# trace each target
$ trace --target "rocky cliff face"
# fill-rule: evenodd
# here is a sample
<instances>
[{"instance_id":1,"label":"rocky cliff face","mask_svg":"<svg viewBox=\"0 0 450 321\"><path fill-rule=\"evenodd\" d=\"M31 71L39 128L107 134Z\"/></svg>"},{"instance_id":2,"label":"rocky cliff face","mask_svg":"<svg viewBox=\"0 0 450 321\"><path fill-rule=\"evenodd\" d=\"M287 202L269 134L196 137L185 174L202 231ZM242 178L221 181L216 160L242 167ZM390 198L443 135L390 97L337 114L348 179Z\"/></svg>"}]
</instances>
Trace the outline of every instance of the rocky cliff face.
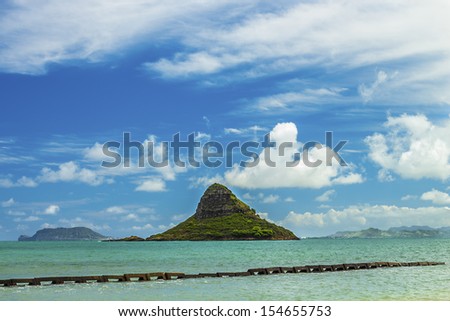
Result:
<instances>
[{"instance_id":1,"label":"rocky cliff face","mask_svg":"<svg viewBox=\"0 0 450 321\"><path fill-rule=\"evenodd\" d=\"M197 219L203 219L226 216L238 213L244 214L246 213L255 215L255 211L241 201L226 187L216 183L207 188L200 200L198 204L197 209L194 215Z\"/></svg>"}]
</instances>

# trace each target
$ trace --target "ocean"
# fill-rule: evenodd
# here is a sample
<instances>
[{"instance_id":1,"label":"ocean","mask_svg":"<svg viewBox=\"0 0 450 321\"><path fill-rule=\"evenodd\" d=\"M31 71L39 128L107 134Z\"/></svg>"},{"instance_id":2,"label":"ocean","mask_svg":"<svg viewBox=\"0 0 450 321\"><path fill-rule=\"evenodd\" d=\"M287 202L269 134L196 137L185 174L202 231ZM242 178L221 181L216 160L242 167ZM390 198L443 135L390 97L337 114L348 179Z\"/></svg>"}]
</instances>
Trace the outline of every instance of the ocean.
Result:
<instances>
[{"instance_id":1,"label":"ocean","mask_svg":"<svg viewBox=\"0 0 450 321\"><path fill-rule=\"evenodd\" d=\"M338 272L286 274L281 275L191 279L166 281L51 285L47 286L0 287L0 300L133 300L276 300L280 301L315 300L450 300L450 239L307 239L299 241L157 242L0 242L0 279L55 276L122 274L127 273L168 272L200 273L245 271L250 268L383 261L411 262L416 261L445 261L447 265L433 266L389 268Z\"/></svg>"}]
</instances>

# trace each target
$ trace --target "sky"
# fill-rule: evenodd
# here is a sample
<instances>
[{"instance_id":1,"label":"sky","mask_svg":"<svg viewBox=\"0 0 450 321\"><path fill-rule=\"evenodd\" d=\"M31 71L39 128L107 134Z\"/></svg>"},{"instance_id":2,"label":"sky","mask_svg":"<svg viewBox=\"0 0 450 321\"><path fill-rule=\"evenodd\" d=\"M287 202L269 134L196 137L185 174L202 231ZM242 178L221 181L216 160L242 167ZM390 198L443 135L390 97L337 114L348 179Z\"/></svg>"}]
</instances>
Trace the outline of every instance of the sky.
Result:
<instances>
[{"instance_id":1,"label":"sky","mask_svg":"<svg viewBox=\"0 0 450 321\"><path fill-rule=\"evenodd\" d=\"M133 235L144 237L164 231L192 215L205 189L215 181L224 184L265 218L288 228L301 237L329 235L338 231L418 225L435 227L450 226L450 30L450 3L445 0L415 1L353 0L339 1L206 1L202 0L166 1L49 0L45 2L18 0L0 3L0 240L16 240L19 235L32 235L41 228L86 226L107 236L118 237ZM127 159L131 166L104 167L101 163L113 160L102 152L104 143L119 142L121 147L113 149L124 161L123 134L128 132L132 141L152 146L156 160L163 154L162 142L171 142L177 134L185 142L190 134L202 145L214 141L226 146L231 143L262 142L268 133L275 146L249 149L261 161L255 166L239 166L252 158L233 149L229 163L223 162L219 167L177 165L170 156L167 167L139 166L138 150L134 148ZM302 160L295 166L286 166L306 145L312 160L324 160L320 166L308 167ZM340 141L347 141L337 152L347 165L342 167L334 157L328 167L324 159ZM181 158L203 160L202 147L189 157L187 150L181 150ZM326 147L326 132L332 132L333 143ZM286 142L291 144L281 155L277 147ZM263 161L269 157L277 165L272 167Z\"/></svg>"}]
</instances>

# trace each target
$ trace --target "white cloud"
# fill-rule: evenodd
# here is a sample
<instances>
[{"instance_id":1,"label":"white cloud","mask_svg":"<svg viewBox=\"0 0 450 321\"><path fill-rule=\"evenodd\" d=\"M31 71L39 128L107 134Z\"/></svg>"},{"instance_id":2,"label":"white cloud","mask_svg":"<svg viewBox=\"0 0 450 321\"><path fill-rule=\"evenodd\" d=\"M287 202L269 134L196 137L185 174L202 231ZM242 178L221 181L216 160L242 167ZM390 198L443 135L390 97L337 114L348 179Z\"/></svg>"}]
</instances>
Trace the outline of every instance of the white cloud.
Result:
<instances>
[{"instance_id":1,"label":"white cloud","mask_svg":"<svg viewBox=\"0 0 450 321\"><path fill-rule=\"evenodd\" d=\"M173 215L171 219L174 221L180 221L185 219L186 217L186 215L184 214L180 214L178 215Z\"/></svg>"},{"instance_id":2,"label":"white cloud","mask_svg":"<svg viewBox=\"0 0 450 321\"><path fill-rule=\"evenodd\" d=\"M238 74L232 79L242 79L305 69L311 66L339 71L371 66L372 71L377 66L391 64L400 67L394 81L390 83L391 75L386 71L379 71L375 82L370 86L360 85L360 93L367 102L389 85L392 95L396 95L397 104L419 98L421 102L450 103L450 76L450 44L446 36L450 31L447 13L450 9L450 4L444 0L422 1L352 0L293 3L289 6L284 5L283 10L245 16L245 19L226 25L218 24L216 28L204 28L196 34L195 40L186 39L187 48L183 51L179 52L171 59L164 58L146 65L146 67L168 78L210 74L226 71ZM283 107L283 100L292 98L281 96L279 106ZM397 64L401 60L413 63ZM412 95L405 96L405 90ZM271 107L278 106L276 101Z\"/></svg>"},{"instance_id":3,"label":"white cloud","mask_svg":"<svg viewBox=\"0 0 450 321\"><path fill-rule=\"evenodd\" d=\"M107 158L103 152L103 145L97 142L93 145L93 146L85 148L83 151L83 155L86 160L100 162L107 159Z\"/></svg>"},{"instance_id":4,"label":"white cloud","mask_svg":"<svg viewBox=\"0 0 450 321\"><path fill-rule=\"evenodd\" d=\"M214 73L224 68L225 65L223 60L213 56L205 52L198 52L186 56L184 55L178 55L171 61L165 58L153 63L145 63L144 67L164 74L167 77L173 77L188 76L192 74L207 74Z\"/></svg>"},{"instance_id":5,"label":"white cloud","mask_svg":"<svg viewBox=\"0 0 450 321\"><path fill-rule=\"evenodd\" d=\"M38 178L38 181L43 182L55 183L58 182L74 182L76 181L88 184L89 185L96 186L100 185L105 182L104 177L99 175L98 173L92 170L84 168L80 168L80 166L74 162L70 161L59 165L57 170L53 170L46 167L41 170L41 174Z\"/></svg>"},{"instance_id":6,"label":"white cloud","mask_svg":"<svg viewBox=\"0 0 450 321\"><path fill-rule=\"evenodd\" d=\"M378 90L380 90L384 83L394 78L398 75L398 71L390 75L381 69L377 74L376 80L369 86L364 85L366 84L361 84L358 89L359 92L364 102L366 103L372 100L373 96L375 95Z\"/></svg>"},{"instance_id":7,"label":"white cloud","mask_svg":"<svg viewBox=\"0 0 450 321\"><path fill-rule=\"evenodd\" d=\"M60 207L57 205L50 205L44 210L43 214L50 215L55 215L60 211Z\"/></svg>"},{"instance_id":8,"label":"white cloud","mask_svg":"<svg viewBox=\"0 0 450 321\"><path fill-rule=\"evenodd\" d=\"M426 192L422 194L421 199L422 200L430 201L434 204L441 205L449 205L450 203L450 195L447 193L439 191L435 189L431 189L433 190Z\"/></svg>"},{"instance_id":9,"label":"white cloud","mask_svg":"<svg viewBox=\"0 0 450 321\"><path fill-rule=\"evenodd\" d=\"M410 115L404 114L398 117L389 117L384 126L387 132L386 134L376 133L366 138L365 142L370 148L369 156L371 160L381 167L381 176L390 179L391 172L396 174L403 178L414 179L420 179L427 178L445 180L450 177L450 118L439 124L434 124L423 115Z\"/></svg>"},{"instance_id":10,"label":"white cloud","mask_svg":"<svg viewBox=\"0 0 450 321\"><path fill-rule=\"evenodd\" d=\"M132 228L131 229L136 231L147 230L155 228L150 224L146 224L142 226L132 226Z\"/></svg>"},{"instance_id":11,"label":"white cloud","mask_svg":"<svg viewBox=\"0 0 450 321\"><path fill-rule=\"evenodd\" d=\"M15 203L14 199L12 198L8 199L10 200L5 201L4 200L1 204L2 207L10 207L14 205Z\"/></svg>"},{"instance_id":12,"label":"white cloud","mask_svg":"<svg viewBox=\"0 0 450 321\"><path fill-rule=\"evenodd\" d=\"M49 228L56 228L57 226L53 224L47 223L42 224L40 227L42 228L40 229Z\"/></svg>"},{"instance_id":13,"label":"white cloud","mask_svg":"<svg viewBox=\"0 0 450 321\"><path fill-rule=\"evenodd\" d=\"M121 221L133 221L140 222L141 220L141 218L137 215L133 213L130 213L128 214L123 217L122 217Z\"/></svg>"},{"instance_id":14,"label":"white cloud","mask_svg":"<svg viewBox=\"0 0 450 321\"><path fill-rule=\"evenodd\" d=\"M413 200L417 199L417 195L412 195L409 194L405 195L402 197L401 198L402 201L406 201Z\"/></svg>"},{"instance_id":15,"label":"white cloud","mask_svg":"<svg viewBox=\"0 0 450 321\"><path fill-rule=\"evenodd\" d=\"M12 179L6 178L1 178L0 181L0 187L5 188L9 188L14 187L14 183L10 180Z\"/></svg>"},{"instance_id":16,"label":"white cloud","mask_svg":"<svg viewBox=\"0 0 450 321\"><path fill-rule=\"evenodd\" d=\"M333 189L326 191L322 194L316 197L315 200L315 201L322 202L329 202L331 199L336 193L337 192Z\"/></svg>"},{"instance_id":17,"label":"white cloud","mask_svg":"<svg viewBox=\"0 0 450 321\"><path fill-rule=\"evenodd\" d=\"M257 126L259 125L256 125L245 128L225 128L224 131L225 134L232 134L237 135L250 134L248 133L255 135L259 132L263 131L267 131L268 129L263 127Z\"/></svg>"},{"instance_id":18,"label":"white cloud","mask_svg":"<svg viewBox=\"0 0 450 321\"><path fill-rule=\"evenodd\" d=\"M189 0L182 2L171 0L161 2L150 0L134 2L114 2L103 0L80 0L75 3L61 0L49 0L45 4L26 1L16 2L4 10L0 22L0 38L3 45L0 49L0 70L13 73L44 74L50 64L110 61L135 46L161 46L166 43L181 50L170 57L164 56L142 66L167 78L217 74L222 71L238 74L232 79L242 79L295 71L316 67L334 71L356 70L363 66L370 66L372 72L376 66L394 64L399 66L399 73L392 85L384 79L380 73L373 85L361 85L360 92L365 99L373 99L374 93L389 83L393 93L397 93L396 102L414 101L450 103L450 78L449 55L450 45L446 35L450 33L448 19L449 3L445 0L416 1L358 0L315 1L264 3L257 1L219 0L215 1ZM412 95L404 95L406 90ZM402 60L410 63L397 63Z\"/></svg>"},{"instance_id":19,"label":"white cloud","mask_svg":"<svg viewBox=\"0 0 450 321\"><path fill-rule=\"evenodd\" d=\"M198 188L196 187L202 186L206 187L212 185L212 184L217 183L223 184L225 182L223 177L221 175L217 174L215 176L211 177L207 176L199 177L192 177L188 180L191 182L190 187L193 188Z\"/></svg>"},{"instance_id":20,"label":"white cloud","mask_svg":"<svg viewBox=\"0 0 450 321\"><path fill-rule=\"evenodd\" d=\"M267 220L268 222L275 223L274 221L269 218L269 214L265 212L257 212L257 215L261 218Z\"/></svg>"},{"instance_id":21,"label":"white cloud","mask_svg":"<svg viewBox=\"0 0 450 321\"><path fill-rule=\"evenodd\" d=\"M330 104L336 102L342 101L343 98L340 93L346 90L345 88L321 88L319 89L307 89L300 92L286 92L258 98L252 105L253 109L264 112L286 112L290 110L294 110L298 111L298 109L310 110L309 105L314 104L321 104L325 103Z\"/></svg>"},{"instance_id":22,"label":"white cloud","mask_svg":"<svg viewBox=\"0 0 450 321\"><path fill-rule=\"evenodd\" d=\"M166 185L164 180L160 178L156 177L150 177L139 182L138 185L135 190L137 191L152 192L159 192L166 191Z\"/></svg>"},{"instance_id":23,"label":"white cloud","mask_svg":"<svg viewBox=\"0 0 450 321\"><path fill-rule=\"evenodd\" d=\"M377 174L377 179L381 182L391 182L395 180L395 179L387 169L380 169Z\"/></svg>"},{"instance_id":24,"label":"white cloud","mask_svg":"<svg viewBox=\"0 0 450 321\"><path fill-rule=\"evenodd\" d=\"M210 128L211 124L210 120L207 116L203 116L202 118L205 123L206 127L209 128Z\"/></svg>"},{"instance_id":25,"label":"white cloud","mask_svg":"<svg viewBox=\"0 0 450 321\"><path fill-rule=\"evenodd\" d=\"M286 202L295 202L295 201L292 197L288 197L283 200Z\"/></svg>"},{"instance_id":26,"label":"white cloud","mask_svg":"<svg viewBox=\"0 0 450 321\"><path fill-rule=\"evenodd\" d=\"M331 150L324 146L320 149L316 147L309 149L309 161L314 162L321 159L322 164L316 167L306 166L303 160L295 166L289 167L285 164L294 162L296 152L300 153L299 148L301 145L297 140L297 126L293 123L278 123L270 133L271 141L278 145L274 148L267 148L259 154L259 162L256 166L243 168L235 164L232 169L225 172L225 179L228 184L239 187L252 189L261 188L274 188L287 187L310 188L319 188L339 184L349 184L360 183L364 180L361 175L357 173L351 172L351 166L341 166L335 161L332 162L332 166L326 166L326 152L333 153ZM285 148L283 157L277 148L283 143L292 143L292 147ZM271 161L272 160L275 164L274 168L265 163L267 151Z\"/></svg>"},{"instance_id":27,"label":"white cloud","mask_svg":"<svg viewBox=\"0 0 450 321\"><path fill-rule=\"evenodd\" d=\"M107 213L116 214L121 214L126 213L126 211L123 207L117 206L111 206L113 207L108 207L106 210Z\"/></svg>"},{"instance_id":28,"label":"white cloud","mask_svg":"<svg viewBox=\"0 0 450 321\"><path fill-rule=\"evenodd\" d=\"M225 128L224 131L225 134L235 134L239 135L243 133L243 130L242 129L232 128Z\"/></svg>"},{"instance_id":29,"label":"white cloud","mask_svg":"<svg viewBox=\"0 0 450 321\"><path fill-rule=\"evenodd\" d=\"M175 224L173 223L168 224L170 225L162 225L164 224L158 225L158 229L162 231L167 230L175 226Z\"/></svg>"},{"instance_id":30,"label":"white cloud","mask_svg":"<svg viewBox=\"0 0 450 321\"><path fill-rule=\"evenodd\" d=\"M279 198L280 198L279 195L269 194L271 195L264 196L262 200L262 203L269 204L278 202Z\"/></svg>"},{"instance_id":31,"label":"white cloud","mask_svg":"<svg viewBox=\"0 0 450 321\"><path fill-rule=\"evenodd\" d=\"M24 216L27 214L23 211L19 211L9 210L7 211L7 215L14 216Z\"/></svg>"},{"instance_id":32,"label":"white cloud","mask_svg":"<svg viewBox=\"0 0 450 321\"><path fill-rule=\"evenodd\" d=\"M19 217L16 218L12 221L17 222L34 222L40 220L40 218L36 216L29 216L25 218Z\"/></svg>"},{"instance_id":33,"label":"white cloud","mask_svg":"<svg viewBox=\"0 0 450 321\"><path fill-rule=\"evenodd\" d=\"M23 176L20 178L15 182L9 178L1 178L0 181L0 187L6 188L21 187L25 187L32 188L37 186L38 185L33 179Z\"/></svg>"},{"instance_id":34,"label":"white cloud","mask_svg":"<svg viewBox=\"0 0 450 321\"><path fill-rule=\"evenodd\" d=\"M58 222L62 224L63 226L72 227L86 227L91 229L95 231L99 231L104 230L102 231L107 231L111 230L111 227L107 224L97 225L80 217L74 217L76 218L66 219L60 219Z\"/></svg>"},{"instance_id":35,"label":"white cloud","mask_svg":"<svg viewBox=\"0 0 450 321\"><path fill-rule=\"evenodd\" d=\"M242 197L243 199L250 200L254 200L255 198L254 196L249 193L245 193Z\"/></svg>"},{"instance_id":36,"label":"white cloud","mask_svg":"<svg viewBox=\"0 0 450 321\"><path fill-rule=\"evenodd\" d=\"M238 1L220 1L205 2L201 0L190 0L182 3L172 0L161 2L150 0L135 2L113 2L106 0L81 0L76 2L57 0L51 0L44 3L26 1L16 2L3 11L0 23L0 38L3 45L0 51L0 70L11 72L30 74L40 74L45 73L49 64L83 60L89 62L108 60L112 54L119 54L128 47L144 43L150 39L153 43L181 32L191 33L194 26L201 24L202 16L233 5L245 7ZM215 59L209 59L208 55L194 54L190 62L198 68L213 72ZM185 64L184 71L188 72L193 68Z\"/></svg>"},{"instance_id":37,"label":"white cloud","mask_svg":"<svg viewBox=\"0 0 450 321\"><path fill-rule=\"evenodd\" d=\"M314 235L323 235L333 233L337 231L356 230L372 227L383 229L399 226L424 225L435 227L450 226L450 207L422 207L416 208L404 207L400 207L392 205L358 205L356 206L350 206L341 210L331 209L325 212L313 213L309 212L301 213L297 213L292 211L280 222L285 226L295 229L299 229L300 233Z\"/></svg>"}]
</instances>

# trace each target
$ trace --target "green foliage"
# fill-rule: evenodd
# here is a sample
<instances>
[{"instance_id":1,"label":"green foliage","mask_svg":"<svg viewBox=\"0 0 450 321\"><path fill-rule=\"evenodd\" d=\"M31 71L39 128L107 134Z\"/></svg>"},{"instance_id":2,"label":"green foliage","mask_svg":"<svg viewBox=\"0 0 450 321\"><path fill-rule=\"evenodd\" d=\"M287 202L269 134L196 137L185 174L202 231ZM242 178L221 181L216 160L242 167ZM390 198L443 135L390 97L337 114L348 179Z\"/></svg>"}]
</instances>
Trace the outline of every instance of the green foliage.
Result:
<instances>
[{"instance_id":1,"label":"green foliage","mask_svg":"<svg viewBox=\"0 0 450 321\"><path fill-rule=\"evenodd\" d=\"M256 213L256 211L240 200L225 186L218 184L212 184L205 192L202 198L195 214L183 222L163 233L151 236L146 240L256 240L288 240L299 239L290 231L260 218Z\"/></svg>"},{"instance_id":2,"label":"green foliage","mask_svg":"<svg viewBox=\"0 0 450 321\"><path fill-rule=\"evenodd\" d=\"M198 219L192 216L175 227L163 233L151 236L147 240L265 240L277 240L298 239L292 232L282 227L276 225L258 217L251 212L247 214L237 213L228 216L203 219Z\"/></svg>"}]
</instances>

